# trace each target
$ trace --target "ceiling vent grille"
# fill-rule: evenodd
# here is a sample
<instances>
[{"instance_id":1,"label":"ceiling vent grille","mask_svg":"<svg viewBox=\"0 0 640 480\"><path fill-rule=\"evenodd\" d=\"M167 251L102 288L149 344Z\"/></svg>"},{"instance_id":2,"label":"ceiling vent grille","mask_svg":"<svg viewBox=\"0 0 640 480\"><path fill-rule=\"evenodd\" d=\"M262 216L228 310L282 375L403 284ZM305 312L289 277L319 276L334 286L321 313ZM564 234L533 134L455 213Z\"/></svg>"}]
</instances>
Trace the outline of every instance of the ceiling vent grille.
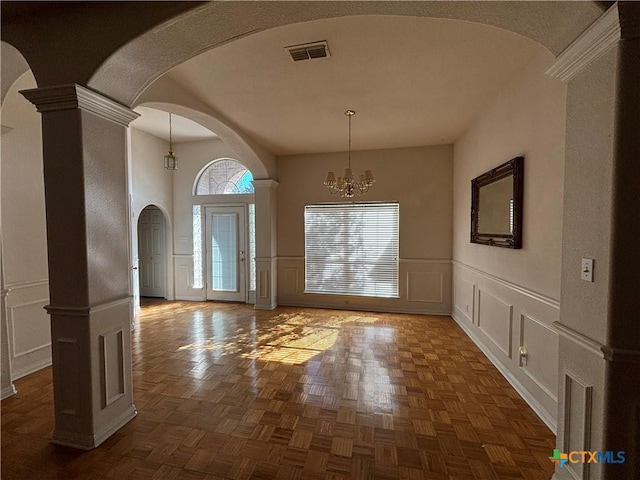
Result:
<instances>
[{"instance_id":1,"label":"ceiling vent grille","mask_svg":"<svg viewBox=\"0 0 640 480\"><path fill-rule=\"evenodd\" d=\"M306 60L329 57L330 55L327 42L325 41L316 42L289 46L285 48L289 54L292 61L296 62Z\"/></svg>"}]
</instances>

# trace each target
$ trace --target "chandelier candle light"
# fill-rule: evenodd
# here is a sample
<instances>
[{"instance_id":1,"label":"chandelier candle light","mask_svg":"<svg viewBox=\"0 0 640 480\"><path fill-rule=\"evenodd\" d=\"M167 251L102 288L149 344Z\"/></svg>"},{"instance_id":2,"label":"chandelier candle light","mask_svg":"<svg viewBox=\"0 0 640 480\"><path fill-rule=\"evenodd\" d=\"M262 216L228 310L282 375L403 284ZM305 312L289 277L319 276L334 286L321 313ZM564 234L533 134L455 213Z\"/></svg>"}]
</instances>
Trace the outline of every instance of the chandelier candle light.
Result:
<instances>
[{"instance_id":1,"label":"chandelier candle light","mask_svg":"<svg viewBox=\"0 0 640 480\"><path fill-rule=\"evenodd\" d=\"M324 184L329 190L331 194L338 194L342 197L351 198L357 195L359 196L365 194L373 184L375 180L371 170L365 170L364 174L360 176L359 181L355 181L351 167L351 118L356 112L352 110L347 110L343 113L348 117L349 122L348 147L348 167L346 168L342 177L337 177L337 181L333 171L328 171Z\"/></svg>"},{"instance_id":2,"label":"chandelier candle light","mask_svg":"<svg viewBox=\"0 0 640 480\"><path fill-rule=\"evenodd\" d=\"M164 157L164 168L168 170L178 170L178 160L174 153L172 149L172 115L173 114L169 113L169 149L168 153Z\"/></svg>"}]
</instances>

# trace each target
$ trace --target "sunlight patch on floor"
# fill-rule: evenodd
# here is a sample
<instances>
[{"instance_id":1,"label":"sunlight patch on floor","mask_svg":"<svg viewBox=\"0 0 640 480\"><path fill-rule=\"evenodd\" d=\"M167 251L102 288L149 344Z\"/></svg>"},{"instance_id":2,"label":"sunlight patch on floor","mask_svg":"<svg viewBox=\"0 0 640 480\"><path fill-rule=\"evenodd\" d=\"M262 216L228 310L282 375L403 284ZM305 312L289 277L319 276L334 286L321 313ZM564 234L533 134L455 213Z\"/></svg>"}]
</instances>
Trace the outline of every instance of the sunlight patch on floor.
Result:
<instances>
[{"instance_id":1,"label":"sunlight patch on floor","mask_svg":"<svg viewBox=\"0 0 640 480\"><path fill-rule=\"evenodd\" d=\"M256 337L255 332L237 334L232 337L218 340L213 338L180 346L178 351L191 350L208 351L214 353L216 357L227 355L239 355L243 358L258 360L269 362L273 361L288 364L302 364L321 352L330 349L338 339L341 328L347 326L356 326L373 325L380 320L379 317L368 315L351 315L343 317L334 316L328 321L324 319L320 321L312 315L297 312L279 314L269 321L270 328L260 328L261 334Z\"/></svg>"}]
</instances>

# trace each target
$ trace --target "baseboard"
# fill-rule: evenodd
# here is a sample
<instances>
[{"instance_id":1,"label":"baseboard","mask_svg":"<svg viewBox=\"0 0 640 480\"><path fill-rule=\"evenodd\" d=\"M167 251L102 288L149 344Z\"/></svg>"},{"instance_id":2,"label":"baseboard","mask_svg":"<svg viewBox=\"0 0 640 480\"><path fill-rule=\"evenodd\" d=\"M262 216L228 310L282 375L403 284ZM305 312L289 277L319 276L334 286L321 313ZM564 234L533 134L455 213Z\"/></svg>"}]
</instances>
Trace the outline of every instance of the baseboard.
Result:
<instances>
[{"instance_id":1,"label":"baseboard","mask_svg":"<svg viewBox=\"0 0 640 480\"><path fill-rule=\"evenodd\" d=\"M12 380L16 380L36 372L44 368L51 366L52 362L51 358L47 359L28 366L27 368L21 369L17 371L13 370L12 373Z\"/></svg>"},{"instance_id":2,"label":"baseboard","mask_svg":"<svg viewBox=\"0 0 640 480\"><path fill-rule=\"evenodd\" d=\"M0 393L0 400L4 400L4 399L14 395L18 392L17 391L13 383L11 385L4 388Z\"/></svg>"},{"instance_id":3,"label":"baseboard","mask_svg":"<svg viewBox=\"0 0 640 480\"><path fill-rule=\"evenodd\" d=\"M477 336L469 327L468 322L463 319L458 318L454 311L450 315L458 325L480 349L489 359L498 370L539 417L556 436L557 434L557 423L521 383L517 379L513 374Z\"/></svg>"},{"instance_id":4,"label":"baseboard","mask_svg":"<svg viewBox=\"0 0 640 480\"><path fill-rule=\"evenodd\" d=\"M53 437L51 443L58 445L74 448L80 450L90 450L97 447L137 415L137 411L134 404L114 420L109 427L99 433L91 435L81 435L70 432L59 432L54 430Z\"/></svg>"},{"instance_id":5,"label":"baseboard","mask_svg":"<svg viewBox=\"0 0 640 480\"><path fill-rule=\"evenodd\" d=\"M176 295L175 298L176 301L197 301L202 302L207 300L201 296L187 295Z\"/></svg>"},{"instance_id":6,"label":"baseboard","mask_svg":"<svg viewBox=\"0 0 640 480\"><path fill-rule=\"evenodd\" d=\"M268 311L273 310L280 305L276 302L274 302L269 304L265 304L255 303L254 305L254 309L257 310L263 310Z\"/></svg>"},{"instance_id":7,"label":"baseboard","mask_svg":"<svg viewBox=\"0 0 640 480\"><path fill-rule=\"evenodd\" d=\"M438 316L450 316L450 312L434 311L422 308L410 309L412 308L399 308L350 304L344 305L322 304L311 302L307 303L303 302L289 302L280 300L278 305L282 306L306 308L313 308L339 310L346 310L372 312L385 313L418 314Z\"/></svg>"}]
</instances>

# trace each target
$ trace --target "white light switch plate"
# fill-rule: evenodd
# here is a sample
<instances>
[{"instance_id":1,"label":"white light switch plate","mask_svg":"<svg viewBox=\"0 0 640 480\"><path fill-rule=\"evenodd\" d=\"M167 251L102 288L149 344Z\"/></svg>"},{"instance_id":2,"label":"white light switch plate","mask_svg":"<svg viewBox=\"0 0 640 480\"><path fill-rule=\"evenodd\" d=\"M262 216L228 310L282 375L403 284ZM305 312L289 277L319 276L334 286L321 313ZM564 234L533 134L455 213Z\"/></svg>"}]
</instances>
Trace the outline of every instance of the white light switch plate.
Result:
<instances>
[{"instance_id":1,"label":"white light switch plate","mask_svg":"<svg viewBox=\"0 0 640 480\"><path fill-rule=\"evenodd\" d=\"M582 258L581 275L581 279L589 282L593 282L593 276L594 260L589 258Z\"/></svg>"}]
</instances>

